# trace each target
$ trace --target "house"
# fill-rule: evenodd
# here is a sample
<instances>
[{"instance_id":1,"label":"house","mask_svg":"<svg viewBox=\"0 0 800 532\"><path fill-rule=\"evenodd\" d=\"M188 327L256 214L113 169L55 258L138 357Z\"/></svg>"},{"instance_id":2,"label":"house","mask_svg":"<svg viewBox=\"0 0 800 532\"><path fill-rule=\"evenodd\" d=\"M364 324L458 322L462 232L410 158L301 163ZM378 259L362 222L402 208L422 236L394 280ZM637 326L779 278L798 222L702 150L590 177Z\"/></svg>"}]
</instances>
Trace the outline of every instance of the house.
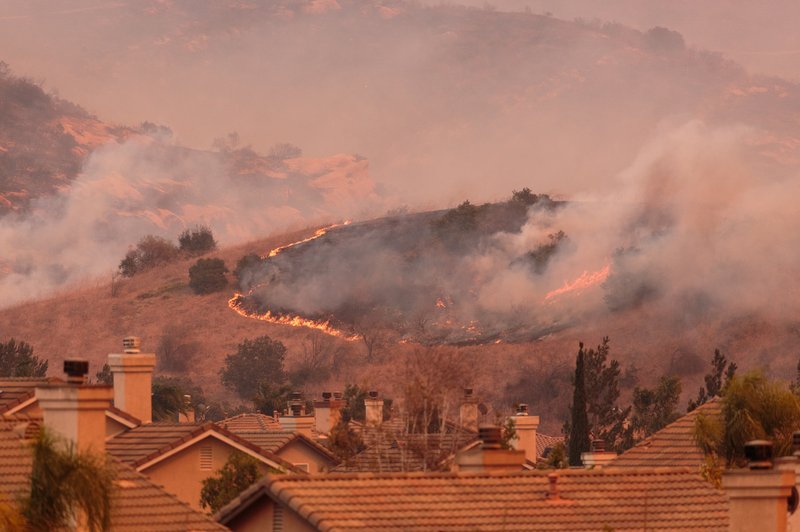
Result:
<instances>
[{"instance_id":1,"label":"house","mask_svg":"<svg viewBox=\"0 0 800 532\"><path fill-rule=\"evenodd\" d=\"M73 374L67 382L51 379L39 382L35 390L35 400L39 414L15 413L0 416L0 505L13 508L30 490L33 461L30 444L43 425L75 444L78 449L90 449L104 454L106 437L105 420L113 392L109 386L87 385L83 383L88 365L83 362L80 378ZM225 530L225 528L178 499L124 463L111 458L111 466L116 474L111 495L111 530L129 532L145 530L182 532L192 530ZM20 405L30 399L26 390L19 398L26 397L15 404ZM72 372L75 368L74 361L68 361Z\"/></svg>"},{"instance_id":2,"label":"house","mask_svg":"<svg viewBox=\"0 0 800 532\"><path fill-rule=\"evenodd\" d=\"M200 498L203 482L221 469L233 453L240 452L250 456L259 462L259 468L263 475L270 471L303 473L301 469L256 445L213 423L155 423L145 424L125 432L107 441L106 449L109 454L152 480L194 508L200 510Z\"/></svg>"},{"instance_id":3,"label":"house","mask_svg":"<svg viewBox=\"0 0 800 532\"><path fill-rule=\"evenodd\" d=\"M304 471L312 473L329 471L340 462L333 453L314 439L301 432L284 430L279 423L272 421L273 418L260 414L249 414L240 415L218 422L219 426L231 432L240 438L253 444Z\"/></svg>"},{"instance_id":4,"label":"house","mask_svg":"<svg viewBox=\"0 0 800 532\"><path fill-rule=\"evenodd\" d=\"M643 530L728 531L729 505L727 496L685 468L581 469L550 471L502 471L431 473L338 474L301 476L291 475L272 475L257 482L214 516L220 523L237 532L253 531L412 530L426 531L471 530L537 530L562 531Z\"/></svg>"},{"instance_id":5,"label":"house","mask_svg":"<svg viewBox=\"0 0 800 532\"><path fill-rule=\"evenodd\" d=\"M614 459L611 463L614 467L669 466L681 466L690 468L697 471L705 464L706 460L704 452L697 444L694 437L695 421L699 415L712 416L719 416L721 412L721 402L716 398L698 407L650 436Z\"/></svg>"}]
</instances>

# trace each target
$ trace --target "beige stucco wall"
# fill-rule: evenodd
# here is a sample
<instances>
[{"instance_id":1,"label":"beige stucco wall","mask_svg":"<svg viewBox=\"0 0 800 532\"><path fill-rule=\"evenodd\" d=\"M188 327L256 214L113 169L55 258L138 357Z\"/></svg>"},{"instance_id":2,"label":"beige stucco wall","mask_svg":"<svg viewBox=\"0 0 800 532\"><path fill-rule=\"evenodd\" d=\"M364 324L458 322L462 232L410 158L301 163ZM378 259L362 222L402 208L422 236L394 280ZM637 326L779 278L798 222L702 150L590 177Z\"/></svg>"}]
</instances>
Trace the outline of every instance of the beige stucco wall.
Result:
<instances>
[{"instance_id":1,"label":"beige stucco wall","mask_svg":"<svg viewBox=\"0 0 800 532\"><path fill-rule=\"evenodd\" d=\"M200 495L202 488L202 481L212 476L223 467L230 455L235 449L214 437L207 437L142 471L141 472L158 484L162 485L168 491L197 510L204 511L200 505ZM209 444L212 449L212 465L211 470L200 470L200 448ZM262 474L266 474L269 469L266 465L262 464L261 468Z\"/></svg>"},{"instance_id":2,"label":"beige stucco wall","mask_svg":"<svg viewBox=\"0 0 800 532\"><path fill-rule=\"evenodd\" d=\"M106 438L112 437L130 429L125 425L106 415L105 420L105 430Z\"/></svg>"},{"instance_id":3,"label":"beige stucco wall","mask_svg":"<svg viewBox=\"0 0 800 532\"><path fill-rule=\"evenodd\" d=\"M308 473L314 473L328 471L332 467L332 463L326 457L315 451L306 444L296 439L282 448L277 454L278 457L293 464L308 464Z\"/></svg>"}]
</instances>

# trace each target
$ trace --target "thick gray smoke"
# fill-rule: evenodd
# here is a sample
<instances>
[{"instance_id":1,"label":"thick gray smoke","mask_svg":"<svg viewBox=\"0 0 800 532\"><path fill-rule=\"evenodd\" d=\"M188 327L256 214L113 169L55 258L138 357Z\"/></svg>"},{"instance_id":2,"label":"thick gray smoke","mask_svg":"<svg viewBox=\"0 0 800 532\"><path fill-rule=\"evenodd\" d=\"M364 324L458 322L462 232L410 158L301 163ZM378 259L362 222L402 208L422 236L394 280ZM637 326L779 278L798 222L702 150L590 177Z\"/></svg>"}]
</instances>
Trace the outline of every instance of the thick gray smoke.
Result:
<instances>
[{"instance_id":1,"label":"thick gray smoke","mask_svg":"<svg viewBox=\"0 0 800 532\"><path fill-rule=\"evenodd\" d=\"M800 188L795 167L774 164L771 154L761 152L761 134L747 127L711 127L698 120L666 127L654 135L606 195L581 198L556 209L530 208L526 224L517 232L498 232L464 254L443 249L432 235L431 216L419 223L418 217L385 224L342 230L340 235L272 260L256 295L270 309L326 318L331 314L346 322L364 318L350 315L353 306L368 314L383 313L382 320L418 339L458 341L475 338L485 341L496 338L525 339L568 325L645 305L670 322L662 325L679 328L704 321L756 316L782 322L791 321L800 309L795 276L800 257L800 238L794 228L800 225L800 215L795 204ZM568 236L539 271L524 257L561 229ZM564 285L575 289L553 294ZM414 243L433 242L422 250Z\"/></svg>"},{"instance_id":2,"label":"thick gray smoke","mask_svg":"<svg viewBox=\"0 0 800 532\"><path fill-rule=\"evenodd\" d=\"M608 17L596 12L603 3L570 3L560 19L539 14L546 6L529 14L464 8L456 5L424 8L413 2L368 0L136 1L67 0L56 6L46 1L13 0L0 7L0 48L15 69L36 78L109 121L131 124L147 119L172 126L181 144L206 149L221 132L238 131L244 140L262 151L284 139L302 145L308 154L357 153L369 159L376 182L408 203L443 207L468 196L479 202L500 198L512 189L532 184L537 190L558 194L599 193L627 166L660 121L675 116L708 120L741 112L727 91L752 84L741 68L713 54L686 48L680 35L648 28L689 20L688 9L706 32L718 26L713 8L695 14L695 5L658 10L655 0L636 10L627 2L610 2ZM618 20L616 14L645 12L653 15L633 28L600 22L568 23L585 7L585 19ZM739 1L731 16L744 20L754 11Z\"/></svg>"},{"instance_id":3,"label":"thick gray smoke","mask_svg":"<svg viewBox=\"0 0 800 532\"><path fill-rule=\"evenodd\" d=\"M64 285L107 275L116 268L127 249L145 235L154 234L175 240L180 232L197 224L208 225L223 246L265 236L271 232L353 214L363 214L364 205L380 206L368 173L367 161L347 154L317 159L295 158L282 161L260 156L246 149L217 152L202 152L176 146L167 139L158 140L143 135L133 137L121 144L112 141L92 153L79 177L61 194L36 200L30 213L0 217L0 292L3 296L2 305L47 294Z\"/></svg>"}]
</instances>

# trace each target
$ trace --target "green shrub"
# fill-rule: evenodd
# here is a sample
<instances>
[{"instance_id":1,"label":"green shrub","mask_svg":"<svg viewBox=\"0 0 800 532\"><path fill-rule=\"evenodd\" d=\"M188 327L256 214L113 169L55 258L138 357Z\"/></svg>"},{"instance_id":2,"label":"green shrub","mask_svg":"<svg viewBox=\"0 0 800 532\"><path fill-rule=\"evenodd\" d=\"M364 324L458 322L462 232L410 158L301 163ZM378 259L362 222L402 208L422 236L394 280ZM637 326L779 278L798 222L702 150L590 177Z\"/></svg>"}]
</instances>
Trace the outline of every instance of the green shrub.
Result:
<instances>
[{"instance_id":1,"label":"green shrub","mask_svg":"<svg viewBox=\"0 0 800 532\"><path fill-rule=\"evenodd\" d=\"M192 256L202 255L217 248L217 244L210 228L206 226L197 226L191 230L187 229L181 233L178 239L180 251Z\"/></svg>"},{"instance_id":2,"label":"green shrub","mask_svg":"<svg viewBox=\"0 0 800 532\"><path fill-rule=\"evenodd\" d=\"M227 286L228 282L225 275L228 271L222 259L215 258L213 259L199 259L189 270L189 285L196 294L206 294L221 290Z\"/></svg>"},{"instance_id":3,"label":"green shrub","mask_svg":"<svg viewBox=\"0 0 800 532\"><path fill-rule=\"evenodd\" d=\"M119 270L123 276L130 277L147 270L176 260L179 256L179 250L173 243L163 238L152 235L147 235L138 242L135 248L130 249L119 265Z\"/></svg>"}]
</instances>

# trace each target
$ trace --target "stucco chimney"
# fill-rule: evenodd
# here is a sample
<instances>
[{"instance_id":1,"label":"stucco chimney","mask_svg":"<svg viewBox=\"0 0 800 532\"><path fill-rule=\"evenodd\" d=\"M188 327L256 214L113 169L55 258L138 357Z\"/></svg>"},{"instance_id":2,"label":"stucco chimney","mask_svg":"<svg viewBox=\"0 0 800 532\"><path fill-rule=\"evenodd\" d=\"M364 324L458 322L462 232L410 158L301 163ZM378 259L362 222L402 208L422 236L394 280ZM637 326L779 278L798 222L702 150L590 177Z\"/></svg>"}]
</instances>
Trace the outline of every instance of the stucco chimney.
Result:
<instances>
[{"instance_id":1,"label":"stucco chimney","mask_svg":"<svg viewBox=\"0 0 800 532\"><path fill-rule=\"evenodd\" d=\"M74 442L79 450L90 450L96 453L104 453L106 433L105 428L105 411L109 408L113 395L111 386L85 384L88 371L88 360L69 359L64 361L64 370L67 375L67 383L49 384L38 386L35 392L36 398L42 411L44 425L68 440Z\"/></svg>"},{"instance_id":2,"label":"stucco chimney","mask_svg":"<svg viewBox=\"0 0 800 532\"><path fill-rule=\"evenodd\" d=\"M341 418L341 410L345 403L341 398L341 394L333 394L330 392L322 392L322 401L315 401L314 405L315 427L318 434L329 434L332 428L338 423Z\"/></svg>"},{"instance_id":3,"label":"stucco chimney","mask_svg":"<svg viewBox=\"0 0 800 532\"><path fill-rule=\"evenodd\" d=\"M502 449L502 428L492 425L484 425L479 427L479 437L481 441L481 445L465 451L461 451L456 454L455 467L458 471L476 472L487 471L522 471L525 460L524 451L518 450Z\"/></svg>"},{"instance_id":4,"label":"stucco chimney","mask_svg":"<svg viewBox=\"0 0 800 532\"><path fill-rule=\"evenodd\" d=\"M588 452L581 453L581 460L586 468L605 467L615 460L619 456L614 452L607 452L605 449L605 441L601 439L596 439L591 441L591 450Z\"/></svg>"},{"instance_id":5,"label":"stucco chimney","mask_svg":"<svg viewBox=\"0 0 800 532\"><path fill-rule=\"evenodd\" d=\"M184 423L195 423L195 413L194 408L192 404L192 400L191 395L185 394L187 395L183 395L183 403L184 411L179 413L179 422Z\"/></svg>"},{"instance_id":6,"label":"stucco chimney","mask_svg":"<svg viewBox=\"0 0 800 532\"><path fill-rule=\"evenodd\" d=\"M152 377L155 364L155 355L140 353L140 338L130 336L123 339L124 354L108 354L108 363L113 376L114 400L114 406L136 417L144 423L152 423Z\"/></svg>"},{"instance_id":7,"label":"stucco chimney","mask_svg":"<svg viewBox=\"0 0 800 532\"><path fill-rule=\"evenodd\" d=\"M465 388L460 408L460 424L462 428L476 432L478 431L478 405L477 400L474 396L472 388Z\"/></svg>"},{"instance_id":8,"label":"stucco chimney","mask_svg":"<svg viewBox=\"0 0 800 532\"><path fill-rule=\"evenodd\" d=\"M745 453L749 461L749 468L725 471L722 476L722 485L730 500L729 515L731 532L742 532L755 530L769 532L783 532L787 530L788 502L796 481L796 472L792 470L772 468L772 443L764 440L755 440L745 444Z\"/></svg>"},{"instance_id":9,"label":"stucco chimney","mask_svg":"<svg viewBox=\"0 0 800 532\"><path fill-rule=\"evenodd\" d=\"M366 413L365 418L366 424L376 426L382 424L383 420L383 412L384 400L378 397L378 391L369 391L368 396L365 400L365 409Z\"/></svg>"},{"instance_id":10,"label":"stucco chimney","mask_svg":"<svg viewBox=\"0 0 800 532\"><path fill-rule=\"evenodd\" d=\"M284 416L279 417L279 423L284 430L299 432L309 437L313 437L315 421L314 416L306 414L305 403L300 392L296 391L291 393L289 404Z\"/></svg>"},{"instance_id":11,"label":"stucco chimney","mask_svg":"<svg viewBox=\"0 0 800 532\"><path fill-rule=\"evenodd\" d=\"M516 413L513 417L517 438L511 441L513 449L524 451L526 460L536 464L538 458L537 451L537 430L540 423L540 416L533 416L529 415L527 404L519 404Z\"/></svg>"}]
</instances>

